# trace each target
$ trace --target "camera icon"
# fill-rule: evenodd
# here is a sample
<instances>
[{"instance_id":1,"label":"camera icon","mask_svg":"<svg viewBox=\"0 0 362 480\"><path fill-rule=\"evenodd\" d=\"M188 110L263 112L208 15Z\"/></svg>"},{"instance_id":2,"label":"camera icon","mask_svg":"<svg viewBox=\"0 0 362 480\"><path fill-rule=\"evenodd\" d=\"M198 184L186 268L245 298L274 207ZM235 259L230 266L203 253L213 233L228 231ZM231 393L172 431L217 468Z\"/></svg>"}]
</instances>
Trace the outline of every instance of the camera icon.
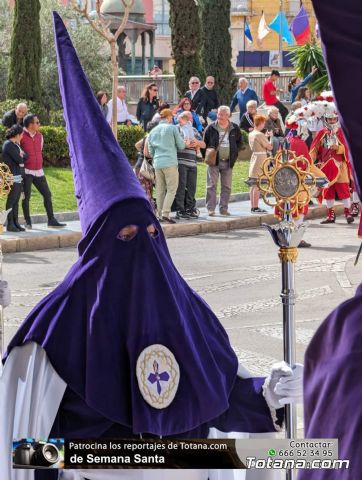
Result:
<instances>
[{"instance_id":1,"label":"camera icon","mask_svg":"<svg viewBox=\"0 0 362 480\"><path fill-rule=\"evenodd\" d=\"M54 467L63 460L62 455L57 446L53 443L42 441L27 441L16 442L13 448L13 463L15 468L49 468Z\"/></svg>"}]
</instances>

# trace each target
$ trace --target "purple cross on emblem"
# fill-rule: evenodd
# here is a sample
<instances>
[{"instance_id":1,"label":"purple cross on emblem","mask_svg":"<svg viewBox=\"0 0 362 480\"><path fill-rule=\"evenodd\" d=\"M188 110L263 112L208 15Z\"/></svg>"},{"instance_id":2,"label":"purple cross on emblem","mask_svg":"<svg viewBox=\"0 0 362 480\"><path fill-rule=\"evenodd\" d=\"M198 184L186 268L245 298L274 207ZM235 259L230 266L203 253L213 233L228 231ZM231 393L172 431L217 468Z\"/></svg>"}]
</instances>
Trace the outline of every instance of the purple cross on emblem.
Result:
<instances>
[{"instance_id":1,"label":"purple cross on emblem","mask_svg":"<svg viewBox=\"0 0 362 480\"><path fill-rule=\"evenodd\" d=\"M160 381L167 382L170 378L170 376L166 371L161 373L158 372L159 366L157 361L155 360L153 364L154 373L150 373L148 377L148 381L152 384L157 383L157 391L160 396L160 394L162 389Z\"/></svg>"}]
</instances>

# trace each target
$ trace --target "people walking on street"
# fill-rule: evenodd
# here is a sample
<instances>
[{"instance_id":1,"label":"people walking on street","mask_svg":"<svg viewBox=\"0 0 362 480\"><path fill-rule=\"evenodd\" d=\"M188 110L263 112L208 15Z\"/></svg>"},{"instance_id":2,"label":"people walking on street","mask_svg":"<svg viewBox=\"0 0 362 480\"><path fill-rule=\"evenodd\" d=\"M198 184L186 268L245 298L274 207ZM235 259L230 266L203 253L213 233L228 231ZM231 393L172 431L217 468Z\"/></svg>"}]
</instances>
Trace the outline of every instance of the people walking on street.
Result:
<instances>
[{"instance_id":1,"label":"people walking on street","mask_svg":"<svg viewBox=\"0 0 362 480\"><path fill-rule=\"evenodd\" d=\"M132 120L131 116L128 111L126 100L126 87L120 84L117 88L117 125L125 125L129 126L132 125ZM112 120L112 105L113 101L112 99L107 103L108 110L106 119L110 124Z\"/></svg>"},{"instance_id":2,"label":"people walking on street","mask_svg":"<svg viewBox=\"0 0 362 480\"><path fill-rule=\"evenodd\" d=\"M186 148L177 152L179 177L179 183L175 198L176 218L185 219L198 218L199 213L196 207L196 198L195 200L197 181L197 150L201 148L205 148L205 143L197 130L192 127L192 117L190 112L185 111L179 115L179 130L183 139L187 145Z\"/></svg>"},{"instance_id":3,"label":"people walking on street","mask_svg":"<svg viewBox=\"0 0 362 480\"><path fill-rule=\"evenodd\" d=\"M241 130L243 130L247 133L250 133L254 128L254 120L253 122L254 117L257 113L257 103L255 100L251 100L246 103L247 110L243 115L241 118L239 127L240 126Z\"/></svg>"},{"instance_id":4,"label":"people walking on street","mask_svg":"<svg viewBox=\"0 0 362 480\"><path fill-rule=\"evenodd\" d=\"M205 85L201 89L206 99L205 104L203 115L204 120L207 121L208 118L213 121L215 121L217 117L217 110L220 105L219 99L217 93L215 89L215 78L212 76L207 76L206 78Z\"/></svg>"},{"instance_id":5,"label":"people walking on street","mask_svg":"<svg viewBox=\"0 0 362 480\"><path fill-rule=\"evenodd\" d=\"M336 198L342 201L344 208L344 214L348 224L355 222L351 212L351 202L350 185L352 178L351 168L347 143L339 123L336 107L333 102L329 102L323 117L325 126L315 137L311 146L310 153L313 162L318 162L318 166L325 174L329 181L329 186L325 191L324 196L328 209L328 217L320 223L325 224L335 223L336 215L333 208Z\"/></svg>"},{"instance_id":6,"label":"people walking on street","mask_svg":"<svg viewBox=\"0 0 362 480\"><path fill-rule=\"evenodd\" d=\"M26 153L21 149L20 144L23 134L23 127L18 124L13 126L6 131L6 140L2 147L2 155L4 163L8 166L13 176L20 176L24 175L24 163L27 157ZM12 186L6 202L6 210L11 209L8 215L7 222L7 231L12 232L19 232L26 230L20 226L18 218L18 206L21 194L22 188L21 182L18 183L14 182Z\"/></svg>"},{"instance_id":7,"label":"people walking on street","mask_svg":"<svg viewBox=\"0 0 362 480\"><path fill-rule=\"evenodd\" d=\"M229 106L219 106L217 114L217 120L209 125L206 129L204 135L205 149L211 148L216 150L216 164L207 166L207 182L206 205L209 216L214 216L217 203L217 186L220 177L221 190L220 194L219 209L220 215L229 216L230 213L228 209L232 185L232 172L240 150L242 146L242 138L240 129L238 125L230 121L231 112Z\"/></svg>"},{"instance_id":8,"label":"people walking on street","mask_svg":"<svg viewBox=\"0 0 362 480\"><path fill-rule=\"evenodd\" d=\"M268 152L271 152L273 147L271 141L269 140L272 136L272 132L269 132L269 138L262 132L265 128L267 118L262 115L255 115L254 120L254 127L253 131L249 133L249 143L252 153L249 169L249 178L256 178L263 173L262 168L264 162L267 158ZM267 213L264 209L259 208L259 190L257 186L252 186L250 189L251 213Z\"/></svg>"},{"instance_id":9,"label":"people walking on street","mask_svg":"<svg viewBox=\"0 0 362 480\"><path fill-rule=\"evenodd\" d=\"M158 90L157 84L153 82L147 85L143 91L142 96L139 100L137 106L136 116L141 125L146 132L148 122L150 122L157 111L159 107Z\"/></svg>"},{"instance_id":10,"label":"people walking on street","mask_svg":"<svg viewBox=\"0 0 362 480\"><path fill-rule=\"evenodd\" d=\"M305 87L313 78L318 69L318 67L314 66L313 65L311 73L308 75L302 80L298 77L293 77L288 86L288 91L290 92L291 96L290 101L291 99L291 103L294 103L296 99L299 89Z\"/></svg>"},{"instance_id":11,"label":"people walking on street","mask_svg":"<svg viewBox=\"0 0 362 480\"><path fill-rule=\"evenodd\" d=\"M7 128L11 128L14 124L19 124L23 127L23 120L28 111L28 108L26 103L19 103L15 108L5 113L2 120L2 124Z\"/></svg>"},{"instance_id":12,"label":"people walking on street","mask_svg":"<svg viewBox=\"0 0 362 480\"><path fill-rule=\"evenodd\" d=\"M238 84L240 89L235 93L233 97L230 106L230 110L232 114L236 106L238 106L240 114L240 122L247 109L247 103L251 100L256 101L258 106L259 99L255 91L248 86L249 84L246 78L240 78Z\"/></svg>"},{"instance_id":13,"label":"people walking on street","mask_svg":"<svg viewBox=\"0 0 362 480\"><path fill-rule=\"evenodd\" d=\"M44 138L40 131L40 123L38 117L32 114L28 114L24 119L24 132L20 143L21 147L27 155L25 166L25 172L23 190L24 188L24 198L22 202L22 207L27 229L32 229L32 222L30 214L30 202L32 185L34 185L43 198L44 205L48 219L48 227L60 228L66 226L66 224L58 222L54 215L51 194L43 168L43 152Z\"/></svg>"},{"instance_id":14,"label":"people walking on street","mask_svg":"<svg viewBox=\"0 0 362 480\"><path fill-rule=\"evenodd\" d=\"M264 82L263 89L263 98L267 106L274 106L278 108L281 115L284 123L287 115L288 111L287 107L281 102L277 95L278 93L282 93L285 91L276 87L276 83L280 77L280 73L276 70L272 70L270 77Z\"/></svg>"},{"instance_id":15,"label":"people walking on street","mask_svg":"<svg viewBox=\"0 0 362 480\"><path fill-rule=\"evenodd\" d=\"M109 109L107 102L108 102L108 97L106 92L102 90L98 92L97 91L96 97L101 109L103 114L105 118L107 118Z\"/></svg>"},{"instance_id":16,"label":"people walking on street","mask_svg":"<svg viewBox=\"0 0 362 480\"><path fill-rule=\"evenodd\" d=\"M172 124L173 116L171 109L165 109L160 113L161 121L151 132L148 138L148 148L150 155L153 159L153 165L155 169L156 181L156 199L158 214L158 218L163 222L175 224L175 220L170 217L171 207L177 191L179 179L178 167L177 150L183 150L186 146L176 126Z\"/></svg>"}]
</instances>

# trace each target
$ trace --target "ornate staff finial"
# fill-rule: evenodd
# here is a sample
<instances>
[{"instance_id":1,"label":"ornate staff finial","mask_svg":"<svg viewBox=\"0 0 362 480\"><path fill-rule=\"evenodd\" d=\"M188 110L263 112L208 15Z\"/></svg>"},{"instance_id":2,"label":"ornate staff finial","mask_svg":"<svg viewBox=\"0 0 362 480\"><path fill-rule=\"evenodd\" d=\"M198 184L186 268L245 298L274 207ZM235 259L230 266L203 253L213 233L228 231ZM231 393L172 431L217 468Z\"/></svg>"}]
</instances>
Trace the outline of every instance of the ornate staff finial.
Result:
<instances>
[{"instance_id":1,"label":"ornate staff finial","mask_svg":"<svg viewBox=\"0 0 362 480\"><path fill-rule=\"evenodd\" d=\"M306 224L296 225L293 219L293 214L298 215L298 211L309 203L311 196L311 191L313 187L323 188L328 183L325 177L318 177L318 173L304 156L297 156L293 151L289 150L289 143L285 141L282 149L276 155L265 160L262 167L262 174L257 178L250 178L245 182L250 186L258 186L265 204L276 208L282 220L276 225L262 225L269 230L274 242L279 248L279 257L282 267L282 284L281 297L283 309L283 336L284 360L293 368L296 362L296 335L295 312L296 295L295 288L295 265L298 254L298 247L306 228ZM295 405L291 404L285 406L286 430L286 436L290 439L296 438L297 414ZM286 480L295 480L296 475L294 470L286 470Z\"/></svg>"}]
</instances>

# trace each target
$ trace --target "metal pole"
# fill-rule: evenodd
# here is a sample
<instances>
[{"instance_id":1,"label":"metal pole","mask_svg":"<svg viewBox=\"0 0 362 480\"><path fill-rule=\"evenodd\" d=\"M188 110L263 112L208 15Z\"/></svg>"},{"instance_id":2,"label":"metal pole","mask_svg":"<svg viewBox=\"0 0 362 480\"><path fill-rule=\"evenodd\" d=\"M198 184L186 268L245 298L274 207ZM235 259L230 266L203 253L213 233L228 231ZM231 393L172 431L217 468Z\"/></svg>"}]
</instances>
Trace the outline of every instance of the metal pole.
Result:
<instances>
[{"instance_id":1,"label":"metal pole","mask_svg":"<svg viewBox=\"0 0 362 480\"><path fill-rule=\"evenodd\" d=\"M279 67L282 67L283 65L283 53L282 26L282 22L283 4L283 0L280 0L279 20L280 25L279 26Z\"/></svg>"},{"instance_id":2,"label":"metal pole","mask_svg":"<svg viewBox=\"0 0 362 480\"><path fill-rule=\"evenodd\" d=\"M244 15L244 30L243 47L243 72L245 72L245 61L246 45L246 37L245 33L246 21L246 17Z\"/></svg>"},{"instance_id":3,"label":"metal pole","mask_svg":"<svg viewBox=\"0 0 362 480\"><path fill-rule=\"evenodd\" d=\"M295 311L296 296L295 289L295 269L294 265L298 255L298 251L297 247L281 247L278 254L282 264L282 287L281 296L283 312L283 341L284 361L288 363L292 369L295 367L296 359L296 334ZM285 410L286 438L291 439L296 438L297 414L296 405L292 404L287 404ZM296 479L296 472L290 469L286 471L286 480L292 480ZM285 214L283 220L288 222L292 221L292 214ZM290 202L286 202L286 210L290 209Z\"/></svg>"}]
</instances>

